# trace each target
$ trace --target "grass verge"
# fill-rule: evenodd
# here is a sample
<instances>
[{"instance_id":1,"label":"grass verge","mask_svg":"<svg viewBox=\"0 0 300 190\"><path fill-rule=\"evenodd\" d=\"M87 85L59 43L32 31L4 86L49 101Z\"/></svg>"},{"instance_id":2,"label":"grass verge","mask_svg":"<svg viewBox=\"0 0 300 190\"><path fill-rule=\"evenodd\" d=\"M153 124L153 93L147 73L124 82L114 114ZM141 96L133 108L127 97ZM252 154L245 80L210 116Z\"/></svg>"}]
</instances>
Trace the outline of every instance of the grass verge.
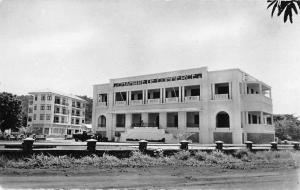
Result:
<instances>
[{"instance_id":1,"label":"grass verge","mask_svg":"<svg viewBox=\"0 0 300 190\"><path fill-rule=\"evenodd\" d=\"M93 166L102 168L121 167L146 167L169 166L214 166L231 169L248 169L260 167L299 167L300 159L300 152L292 151L267 151L254 153L247 150L239 150L231 154L226 154L220 151L213 151L209 153L200 151L193 152L185 151L181 151L171 156L164 156L162 152L157 152L154 157L142 153L137 151L133 152L130 157L120 159L112 155L105 154L101 157L96 155L86 156L80 158L76 158L69 156L57 156L41 154L32 156L27 158L21 158L11 159L3 155L0 158L0 168L21 168L28 169L41 168L39 169L48 168L67 168L76 167Z\"/></svg>"}]
</instances>

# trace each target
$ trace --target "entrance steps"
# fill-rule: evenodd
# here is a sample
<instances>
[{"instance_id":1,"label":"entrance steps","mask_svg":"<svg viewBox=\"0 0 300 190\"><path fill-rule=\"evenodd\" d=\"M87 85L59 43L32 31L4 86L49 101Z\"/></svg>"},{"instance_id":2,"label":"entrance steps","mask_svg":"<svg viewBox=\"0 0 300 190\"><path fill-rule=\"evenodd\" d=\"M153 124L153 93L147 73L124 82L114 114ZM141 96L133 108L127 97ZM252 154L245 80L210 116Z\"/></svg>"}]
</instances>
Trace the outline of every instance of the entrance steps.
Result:
<instances>
[{"instance_id":1,"label":"entrance steps","mask_svg":"<svg viewBox=\"0 0 300 190\"><path fill-rule=\"evenodd\" d=\"M140 140L155 141L163 141L167 143L174 143L178 141L172 136L174 135L170 134L167 134L164 129L159 129L156 127L135 127L131 129L127 129L127 131L123 133L121 133L120 140L121 142L132 141Z\"/></svg>"}]
</instances>

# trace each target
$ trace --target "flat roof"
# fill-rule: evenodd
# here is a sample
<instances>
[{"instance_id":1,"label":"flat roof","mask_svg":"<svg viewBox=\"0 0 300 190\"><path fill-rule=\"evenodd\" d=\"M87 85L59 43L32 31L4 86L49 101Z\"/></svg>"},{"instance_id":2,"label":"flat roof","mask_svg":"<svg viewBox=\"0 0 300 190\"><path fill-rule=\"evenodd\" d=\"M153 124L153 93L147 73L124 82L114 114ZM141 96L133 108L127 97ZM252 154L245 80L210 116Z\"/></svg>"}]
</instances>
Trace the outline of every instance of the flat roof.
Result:
<instances>
[{"instance_id":1,"label":"flat roof","mask_svg":"<svg viewBox=\"0 0 300 190\"><path fill-rule=\"evenodd\" d=\"M47 89L43 90L40 90L32 92L30 92L28 93L33 95L38 93L38 94L42 93L46 93L57 94L58 95L67 97L82 101L87 102L87 101L77 96L72 94L68 94L52 90Z\"/></svg>"}]
</instances>

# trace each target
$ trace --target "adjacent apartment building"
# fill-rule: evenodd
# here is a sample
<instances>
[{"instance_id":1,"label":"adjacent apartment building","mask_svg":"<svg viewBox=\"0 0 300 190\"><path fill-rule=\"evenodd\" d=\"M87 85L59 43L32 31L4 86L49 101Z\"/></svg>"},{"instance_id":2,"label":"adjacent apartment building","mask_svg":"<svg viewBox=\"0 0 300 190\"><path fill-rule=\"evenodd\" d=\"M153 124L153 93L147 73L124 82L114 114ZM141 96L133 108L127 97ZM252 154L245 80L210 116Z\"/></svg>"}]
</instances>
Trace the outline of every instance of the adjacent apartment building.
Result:
<instances>
[{"instance_id":1,"label":"adjacent apartment building","mask_svg":"<svg viewBox=\"0 0 300 190\"><path fill-rule=\"evenodd\" d=\"M111 79L109 83L94 85L93 90L93 131L111 140L120 141L128 141L144 139L151 141L177 142L184 139L188 139L196 143L213 143L218 140L222 140L226 143L240 144L247 140L253 141L255 143L268 143L274 140L275 133L272 116L272 110L271 87L263 82L238 69L234 69L215 71L208 71L206 67L200 68L122 78L116 79Z\"/></svg>"},{"instance_id":2,"label":"adjacent apartment building","mask_svg":"<svg viewBox=\"0 0 300 190\"><path fill-rule=\"evenodd\" d=\"M32 133L37 134L44 134L48 135L57 136L68 134L70 135L74 133L81 132L84 127L85 121L85 109L86 101L78 97L73 95L69 95L52 91L46 91L41 91L28 93L33 96L32 97L29 102L28 115L28 124Z\"/></svg>"}]
</instances>

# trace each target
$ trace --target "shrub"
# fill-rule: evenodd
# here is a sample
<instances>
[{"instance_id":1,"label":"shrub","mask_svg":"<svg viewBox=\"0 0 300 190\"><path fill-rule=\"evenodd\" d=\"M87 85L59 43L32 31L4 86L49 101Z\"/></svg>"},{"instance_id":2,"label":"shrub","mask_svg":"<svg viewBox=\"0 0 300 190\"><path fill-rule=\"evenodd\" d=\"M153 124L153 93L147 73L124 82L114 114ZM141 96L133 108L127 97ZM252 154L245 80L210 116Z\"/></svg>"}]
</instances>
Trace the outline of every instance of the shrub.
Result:
<instances>
[{"instance_id":1,"label":"shrub","mask_svg":"<svg viewBox=\"0 0 300 190\"><path fill-rule=\"evenodd\" d=\"M194 156L196 160L201 161L205 161L209 155L207 152L203 151L199 151L195 152L195 155Z\"/></svg>"},{"instance_id":2,"label":"shrub","mask_svg":"<svg viewBox=\"0 0 300 190\"><path fill-rule=\"evenodd\" d=\"M190 152L188 151L180 151L176 153L175 152L174 156L176 159L181 160L188 160L191 156Z\"/></svg>"}]
</instances>

